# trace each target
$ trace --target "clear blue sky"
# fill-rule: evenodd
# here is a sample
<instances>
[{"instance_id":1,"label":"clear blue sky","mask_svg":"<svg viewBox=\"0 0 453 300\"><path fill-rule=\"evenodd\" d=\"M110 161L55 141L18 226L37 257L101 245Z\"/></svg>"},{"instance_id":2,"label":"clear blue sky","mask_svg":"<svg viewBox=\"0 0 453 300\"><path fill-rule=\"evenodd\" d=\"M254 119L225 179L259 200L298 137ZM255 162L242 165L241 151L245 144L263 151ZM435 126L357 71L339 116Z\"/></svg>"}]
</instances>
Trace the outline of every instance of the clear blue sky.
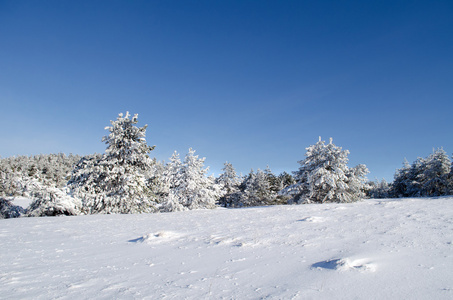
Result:
<instances>
[{"instance_id":1,"label":"clear blue sky","mask_svg":"<svg viewBox=\"0 0 453 300\"><path fill-rule=\"evenodd\" d=\"M194 148L216 174L228 160L239 173L268 166L276 173L297 170L307 147L317 141L319 135L326 141L332 136L335 144L350 151L350 167L363 162L370 170L369 179L386 177L390 181L405 157L410 161L429 155L434 147L443 147L450 156L453 151L452 111L453 107L453 1L136 1L0 1L0 99L2 114L0 121L1 157L57 152L87 154L106 150L101 138L107 133L103 128L121 112L139 113L139 125L148 124L147 142L157 147L151 154L159 160L167 160L175 149L184 157L189 147Z\"/></svg>"}]
</instances>

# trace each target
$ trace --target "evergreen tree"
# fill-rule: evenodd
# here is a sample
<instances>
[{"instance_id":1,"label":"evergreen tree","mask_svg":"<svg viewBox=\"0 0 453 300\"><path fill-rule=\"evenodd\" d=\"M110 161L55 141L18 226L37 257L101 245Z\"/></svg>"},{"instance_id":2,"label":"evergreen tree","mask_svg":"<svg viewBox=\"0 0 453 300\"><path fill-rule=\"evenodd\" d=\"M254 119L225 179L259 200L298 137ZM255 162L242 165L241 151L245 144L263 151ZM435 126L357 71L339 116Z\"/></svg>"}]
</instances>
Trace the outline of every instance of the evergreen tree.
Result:
<instances>
[{"instance_id":1,"label":"evergreen tree","mask_svg":"<svg viewBox=\"0 0 453 300\"><path fill-rule=\"evenodd\" d=\"M31 178L26 184L30 185L26 188L30 191L30 198L34 199L27 210L27 216L31 217L50 216L67 215L67 216L80 214L82 206L80 199L70 196L64 187L64 189L46 186Z\"/></svg>"},{"instance_id":2,"label":"evergreen tree","mask_svg":"<svg viewBox=\"0 0 453 300\"><path fill-rule=\"evenodd\" d=\"M349 151L336 146L332 142L330 138L330 143L326 145L320 138L316 144L307 148L306 157L303 161L298 162L302 165L295 174L297 182L298 194L295 199L299 203L304 203L345 202L353 202L359 200L363 195L364 176L367 172L366 166L362 165L350 170L347 165Z\"/></svg>"},{"instance_id":3,"label":"evergreen tree","mask_svg":"<svg viewBox=\"0 0 453 300\"><path fill-rule=\"evenodd\" d=\"M0 195L9 196L23 196L23 191L19 189L18 181L27 181L31 179L35 180L46 186L62 188L66 185L70 174L76 162L80 160L80 156L72 155L67 156L61 152L57 154L43 154L31 156L21 156L5 158L0 159Z\"/></svg>"},{"instance_id":4,"label":"evergreen tree","mask_svg":"<svg viewBox=\"0 0 453 300\"><path fill-rule=\"evenodd\" d=\"M182 184L182 163L179 154L175 151L169 160L169 163L165 167L163 174L159 191L159 195L162 200L162 204L160 208L161 212L168 212L186 210L187 208L183 206L180 202L178 197L177 192Z\"/></svg>"},{"instance_id":5,"label":"evergreen tree","mask_svg":"<svg viewBox=\"0 0 453 300\"><path fill-rule=\"evenodd\" d=\"M379 199L380 198L386 198L390 197L390 186L387 181L384 178L380 181L376 180L368 183L369 187L370 187L368 191L367 190L367 195L371 198Z\"/></svg>"},{"instance_id":6,"label":"evergreen tree","mask_svg":"<svg viewBox=\"0 0 453 300\"><path fill-rule=\"evenodd\" d=\"M419 157L411 166L409 173L409 175L406 190L406 196L409 197L420 197L421 195L421 189L422 185L421 182L423 175L423 173L426 167L426 160L423 158Z\"/></svg>"},{"instance_id":7,"label":"evergreen tree","mask_svg":"<svg viewBox=\"0 0 453 300\"><path fill-rule=\"evenodd\" d=\"M269 188L272 192L277 193L280 191L281 187L281 185L278 177L273 174L273 173L269 167L268 165L264 171L266 178L269 184Z\"/></svg>"},{"instance_id":8,"label":"evergreen tree","mask_svg":"<svg viewBox=\"0 0 453 300\"><path fill-rule=\"evenodd\" d=\"M254 174L253 169L245 181L245 188L241 198L242 198L239 206L260 206L273 204L277 196L276 192L272 191L269 182L268 177L266 173L259 169Z\"/></svg>"},{"instance_id":9,"label":"evergreen tree","mask_svg":"<svg viewBox=\"0 0 453 300\"><path fill-rule=\"evenodd\" d=\"M450 195L452 195L453 193L453 159L451 164L450 171L450 172L447 178L447 182L448 190L447 194Z\"/></svg>"},{"instance_id":10,"label":"evergreen tree","mask_svg":"<svg viewBox=\"0 0 453 300\"><path fill-rule=\"evenodd\" d=\"M220 190L217 186L213 177L205 177L209 168L204 168L204 164L205 158L199 158L193 149L189 149L188 153L185 157L184 161L181 165L179 158L176 152L172 158L168 167L168 171L169 191L165 201L161 208L165 211L170 211L176 208L177 210L198 209L208 209L215 208L215 204L220 195Z\"/></svg>"},{"instance_id":11,"label":"evergreen tree","mask_svg":"<svg viewBox=\"0 0 453 300\"><path fill-rule=\"evenodd\" d=\"M420 196L433 196L448 195L448 176L450 172L451 167L451 163L449 158L445 151L442 148L435 151L426 159L424 164L424 168L418 177L420 184Z\"/></svg>"},{"instance_id":12,"label":"evergreen tree","mask_svg":"<svg viewBox=\"0 0 453 300\"><path fill-rule=\"evenodd\" d=\"M147 154L155 148L147 145L145 137L147 125L143 127L136 127L138 115L131 117L127 111L125 116L120 113L116 121L111 121L111 126L105 127L110 133L102 139L108 145L104 155L85 158L78 165L74 171L69 185L74 195L83 199L84 211L87 213L133 213L154 212L156 208L156 200L152 190L148 187L146 175L149 171L152 161Z\"/></svg>"},{"instance_id":13,"label":"evergreen tree","mask_svg":"<svg viewBox=\"0 0 453 300\"><path fill-rule=\"evenodd\" d=\"M394 180L391 185L390 188L390 196L393 197L397 198L406 197L407 195L407 187L408 189L410 175L411 167L408 161L405 159L403 163L403 167L397 170L394 176Z\"/></svg>"},{"instance_id":14,"label":"evergreen tree","mask_svg":"<svg viewBox=\"0 0 453 300\"><path fill-rule=\"evenodd\" d=\"M410 165L406 160L403 168L396 171L394 182L391 184L390 195L394 197L420 197L446 195L451 193L451 162L446 153L443 149L438 149L426 158L418 158Z\"/></svg>"},{"instance_id":15,"label":"evergreen tree","mask_svg":"<svg viewBox=\"0 0 453 300\"><path fill-rule=\"evenodd\" d=\"M223 195L219 200L219 205L225 207L232 207L235 196L233 197L231 196L239 191L240 180L232 164L227 162L224 164L223 173L217 178L216 183L219 185Z\"/></svg>"},{"instance_id":16,"label":"evergreen tree","mask_svg":"<svg viewBox=\"0 0 453 300\"><path fill-rule=\"evenodd\" d=\"M283 190L283 189L296 183L296 182L293 176L285 171L278 175L279 187L279 191Z\"/></svg>"},{"instance_id":17,"label":"evergreen tree","mask_svg":"<svg viewBox=\"0 0 453 300\"><path fill-rule=\"evenodd\" d=\"M348 170L347 176L348 180L347 181L349 197L352 199L362 199L366 197L366 191L371 187L367 184L367 180L366 175L370 172L364 164L360 164ZM352 201L347 201L350 202Z\"/></svg>"}]
</instances>

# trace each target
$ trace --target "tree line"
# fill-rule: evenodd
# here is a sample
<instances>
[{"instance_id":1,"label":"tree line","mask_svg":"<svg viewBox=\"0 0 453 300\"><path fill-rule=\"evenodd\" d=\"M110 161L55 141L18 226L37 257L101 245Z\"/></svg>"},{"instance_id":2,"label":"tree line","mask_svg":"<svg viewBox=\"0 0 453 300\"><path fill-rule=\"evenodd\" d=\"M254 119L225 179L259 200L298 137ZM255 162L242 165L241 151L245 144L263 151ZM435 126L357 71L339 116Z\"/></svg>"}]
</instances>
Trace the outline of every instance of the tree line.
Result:
<instances>
[{"instance_id":1,"label":"tree line","mask_svg":"<svg viewBox=\"0 0 453 300\"><path fill-rule=\"evenodd\" d=\"M354 202L367 197L398 197L444 195L452 192L451 162L442 149L425 159L420 159L410 167L408 163L396 172L394 182L390 184L383 182L367 182L366 176L368 169L362 164L351 168L347 165L349 152L333 144L332 139L327 143L320 138L317 143L306 148L305 159L299 161L300 168L292 174L284 173L275 176L270 169L252 171L244 176L239 176L231 163L226 162L218 178L207 176L208 168L204 166L205 158L200 158L191 148L182 160L176 151L166 164L150 157L150 152L155 148L146 143L146 126L137 127L138 115L120 114L106 129L110 133L101 140L107 145L105 153L85 156L58 154L13 157L0 159L0 214L5 218L23 216L45 216L108 213L152 213L214 208L220 206L229 208L281 204L294 204L339 202L343 203ZM15 196L23 196L34 200L26 210L13 205L11 199Z\"/></svg>"}]
</instances>

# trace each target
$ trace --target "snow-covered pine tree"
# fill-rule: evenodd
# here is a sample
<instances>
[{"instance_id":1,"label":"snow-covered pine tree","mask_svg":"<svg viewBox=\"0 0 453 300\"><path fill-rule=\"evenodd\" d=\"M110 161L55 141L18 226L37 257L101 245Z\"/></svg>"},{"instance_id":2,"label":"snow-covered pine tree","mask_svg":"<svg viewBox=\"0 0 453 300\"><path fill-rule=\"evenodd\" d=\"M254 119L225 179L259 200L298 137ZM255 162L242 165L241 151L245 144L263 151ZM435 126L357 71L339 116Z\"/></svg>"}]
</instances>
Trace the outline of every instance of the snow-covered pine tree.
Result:
<instances>
[{"instance_id":1,"label":"snow-covered pine tree","mask_svg":"<svg viewBox=\"0 0 453 300\"><path fill-rule=\"evenodd\" d=\"M360 183L364 181L359 178L355 178L356 175L362 176L367 170L361 166L356 169L351 171L347 165L349 151L336 146L332 142L332 138L327 146L320 138L317 143L307 148L306 157L303 161L298 161L301 166L295 174L297 182L298 194L295 198L296 202L301 203L349 202L359 201L362 194L357 191L362 190Z\"/></svg>"},{"instance_id":2,"label":"snow-covered pine tree","mask_svg":"<svg viewBox=\"0 0 453 300\"><path fill-rule=\"evenodd\" d=\"M281 188L280 187L281 185L279 179L271 170L269 166L268 165L264 171L264 172L269 183L269 188L272 192L277 193L278 193Z\"/></svg>"},{"instance_id":3,"label":"snow-covered pine tree","mask_svg":"<svg viewBox=\"0 0 453 300\"><path fill-rule=\"evenodd\" d=\"M420 184L420 195L424 197L429 196L439 196L448 194L448 177L450 170L451 166L451 162L448 156L444 150L441 148L433 152L424 162L424 168L418 176L418 180Z\"/></svg>"},{"instance_id":4,"label":"snow-covered pine tree","mask_svg":"<svg viewBox=\"0 0 453 300\"><path fill-rule=\"evenodd\" d=\"M412 164L410 169L409 174L406 190L406 196L409 197L420 197L421 195L421 181L423 178L423 173L426 167L426 162L425 158L418 157Z\"/></svg>"},{"instance_id":5,"label":"snow-covered pine tree","mask_svg":"<svg viewBox=\"0 0 453 300\"><path fill-rule=\"evenodd\" d=\"M448 195L453 195L453 159L451 164L450 171L450 172L447 178L448 178L447 181L448 191Z\"/></svg>"},{"instance_id":6,"label":"snow-covered pine tree","mask_svg":"<svg viewBox=\"0 0 453 300\"><path fill-rule=\"evenodd\" d=\"M165 176L166 168L164 162L160 162L153 158L152 161L151 167L145 175L147 179L147 184L149 188L153 191L157 198L157 202L160 202L168 192Z\"/></svg>"},{"instance_id":7,"label":"snow-covered pine tree","mask_svg":"<svg viewBox=\"0 0 453 300\"><path fill-rule=\"evenodd\" d=\"M82 204L81 200L70 195L66 189L67 188L59 188L46 186L34 179L29 179L26 184L29 185L25 188L29 191L29 197L34 199L27 210L27 216L31 217L52 216L65 215L69 216L77 215L81 213Z\"/></svg>"},{"instance_id":8,"label":"snow-covered pine tree","mask_svg":"<svg viewBox=\"0 0 453 300\"><path fill-rule=\"evenodd\" d=\"M409 184L409 180L411 167L407 159L404 159L403 166L402 168L396 170L395 174L394 175L394 179L390 186L390 192L389 190L390 197L397 198L406 197L407 195L407 188Z\"/></svg>"},{"instance_id":9,"label":"snow-covered pine tree","mask_svg":"<svg viewBox=\"0 0 453 300\"><path fill-rule=\"evenodd\" d=\"M164 212L168 212L186 210L187 208L183 206L178 198L178 192L179 188L182 184L182 164L179 153L175 151L170 158L164 169L158 194L161 200L160 211Z\"/></svg>"},{"instance_id":10,"label":"snow-covered pine tree","mask_svg":"<svg viewBox=\"0 0 453 300\"><path fill-rule=\"evenodd\" d=\"M245 182L245 189L242 195L241 206L260 206L273 204L277 196L277 193L271 189L267 174L259 168L255 174L252 170L247 178Z\"/></svg>"},{"instance_id":11,"label":"snow-covered pine tree","mask_svg":"<svg viewBox=\"0 0 453 300\"><path fill-rule=\"evenodd\" d=\"M217 178L216 183L220 186L223 196L219 200L219 205L225 207L231 207L233 203L232 195L239 191L240 180L232 164L227 162L225 162L222 174Z\"/></svg>"},{"instance_id":12,"label":"snow-covered pine tree","mask_svg":"<svg viewBox=\"0 0 453 300\"><path fill-rule=\"evenodd\" d=\"M181 170L181 183L176 191L181 204L189 209L203 209L207 208L210 209L215 208L215 204L220 195L218 189L215 185L214 178L205 176L209 168L204 168L204 164L205 158L200 158L195 154L195 150L191 148L185 157Z\"/></svg>"},{"instance_id":13,"label":"snow-covered pine tree","mask_svg":"<svg viewBox=\"0 0 453 300\"><path fill-rule=\"evenodd\" d=\"M164 211L171 211L176 208L176 210L199 209L208 209L215 208L215 204L220 195L220 189L215 183L214 177L205 177L209 168L204 168L204 164L205 158L200 158L195 154L195 150L189 148L189 152L185 157L183 164L179 161L179 155L175 152L170 161L167 170L169 192L164 202L160 208Z\"/></svg>"},{"instance_id":14,"label":"snow-covered pine tree","mask_svg":"<svg viewBox=\"0 0 453 300\"><path fill-rule=\"evenodd\" d=\"M48 187L54 187L63 188L67 182L70 174L76 162L80 160L80 156L72 155L67 156L61 152L57 154L43 154L31 156L21 156L4 158L0 159L0 195L11 196L22 196L22 191L18 189L17 181L27 181L31 179L35 180Z\"/></svg>"},{"instance_id":15,"label":"snow-covered pine tree","mask_svg":"<svg viewBox=\"0 0 453 300\"><path fill-rule=\"evenodd\" d=\"M279 188L279 192L280 191L287 187L296 183L296 182L293 176L285 171L278 175Z\"/></svg>"},{"instance_id":16,"label":"snow-covered pine tree","mask_svg":"<svg viewBox=\"0 0 453 300\"><path fill-rule=\"evenodd\" d=\"M160 207L160 211L163 212L167 212L184 211L188 209L180 203L180 200L177 195L176 195L174 190L170 190L164 199L164 200Z\"/></svg>"},{"instance_id":17,"label":"snow-covered pine tree","mask_svg":"<svg viewBox=\"0 0 453 300\"><path fill-rule=\"evenodd\" d=\"M371 187L367 183L367 178L366 176L369 172L368 168L363 164L360 164L352 168L349 168L349 171L347 175L348 179L347 183L348 185L348 192L350 195L351 199L362 199L366 197L366 191ZM347 201L350 202L352 201Z\"/></svg>"},{"instance_id":18,"label":"snow-covered pine tree","mask_svg":"<svg viewBox=\"0 0 453 300\"><path fill-rule=\"evenodd\" d=\"M100 156L83 159L74 170L69 185L74 195L83 199L84 213L144 213L156 211L156 197L148 186L145 174L148 174L152 162L148 154L154 147L148 146L145 138L147 125L140 127L136 127L138 115L136 114L131 119L128 111L124 117L121 112L116 121L111 121L111 126L104 128L111 133L102 139L107 145L106 153Z\"/></svg>"},{"instance_id":19,"label":"snow-covered pine tree","mask_svg":"<svg viewBox=\"0 0 453 300\"><path fill-rule=\"evenodd\" d=\"M369 187L370 187L368 191L367 190L367 195L371 198L379 199L380 198L386 198L391 197L390 192L390 186L387 181L384 178L380 181L376 180L371 182L368 182Z\"/></svg>"}]
</instances>

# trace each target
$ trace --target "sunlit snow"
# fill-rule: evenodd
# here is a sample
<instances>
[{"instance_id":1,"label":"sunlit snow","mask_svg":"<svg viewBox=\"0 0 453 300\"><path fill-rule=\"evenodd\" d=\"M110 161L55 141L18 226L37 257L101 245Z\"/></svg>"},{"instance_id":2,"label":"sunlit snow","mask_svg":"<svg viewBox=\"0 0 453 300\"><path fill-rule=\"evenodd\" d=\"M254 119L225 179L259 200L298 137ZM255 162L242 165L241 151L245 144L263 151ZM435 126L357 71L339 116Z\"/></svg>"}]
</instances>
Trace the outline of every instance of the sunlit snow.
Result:
<instances>
[{"instance_id":1,"label":"sunlit snow","mask_svg":"<svg viewBox=\"0 0 453 300\"><path fill-rule=\"evenodd\" d=\"M230 209L201 210L155 214L127 215L96 215L69 217L25 218L0 220L0 233L2 249L0 253L0 296L11 299L262 299L453 299L453 197L433 198L370 200L349 204L321 204Z\"/></svg>"}]
</instances>

